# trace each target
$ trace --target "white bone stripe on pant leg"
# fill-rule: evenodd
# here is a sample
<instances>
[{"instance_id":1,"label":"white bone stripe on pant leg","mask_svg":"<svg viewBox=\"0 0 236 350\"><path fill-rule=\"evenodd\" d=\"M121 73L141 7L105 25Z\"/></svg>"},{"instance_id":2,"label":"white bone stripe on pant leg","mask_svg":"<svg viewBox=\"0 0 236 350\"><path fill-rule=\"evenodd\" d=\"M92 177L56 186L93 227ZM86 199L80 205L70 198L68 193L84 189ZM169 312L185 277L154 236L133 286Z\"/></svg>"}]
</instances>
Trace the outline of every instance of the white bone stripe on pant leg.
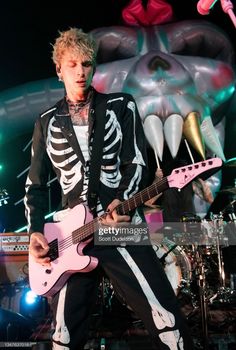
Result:
<instances>
[{"instance_id":1,"label":"white bone stripe on pant leg","mask_svg":"<svg viewBox=\"0 0 236 350\"><path fill-rule=\"evenodd\" d=\"M156 298L147 281L139 268L133 259L125 248L119 247L117 249L133 272L136 277L139 284L143 291L152 310L152 316L156 327L160 330L166 327L173 327L175 324L175 319L173 314L163 308L159 302ZM168 346L170 350L178 350L177 343L178 343L180 349L183 349L183 343L182 339L179 339L179 330L172 331L162 332L159 336L162 342Z\"/></svg>"},{"instance_id":2,"label":"white bone stripe on pant leg","mask_svg":"<svg viewBox=\"0 0 236 350\"><path fill-rule=\"evenodd\" d=\"M65 298L67 287L67 283L61 290L59 295L58 306L56 314L56 328L52 338L53 338L53 340L57 342L61 342L63 344L69 344L70 340L70 337L69 332L65 324L64 316L64 312ZM69 347L63 345L59 345L53 342L53 350L69 350Z\"/></svg>"}]
</instances>

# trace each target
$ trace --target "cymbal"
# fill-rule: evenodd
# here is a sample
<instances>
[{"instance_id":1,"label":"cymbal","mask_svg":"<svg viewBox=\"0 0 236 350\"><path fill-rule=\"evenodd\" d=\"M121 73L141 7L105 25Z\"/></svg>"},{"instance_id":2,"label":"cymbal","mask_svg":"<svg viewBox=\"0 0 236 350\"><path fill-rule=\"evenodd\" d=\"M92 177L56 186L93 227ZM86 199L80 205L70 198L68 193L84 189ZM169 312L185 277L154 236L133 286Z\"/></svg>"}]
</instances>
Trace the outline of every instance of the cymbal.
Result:
<instances>
[{"instance_id":1,"label":"cymbal","mask_svg":"<svg viewBox=\"0 0 236 350\"><path fill-rule=\"evenodd\" d=\"M231 187L233 188L226 188L219 191L219 193L229 193L236 194L236 187Z\"/></svg>"},{"instance_id":2,"label":"cymbal","mask_svg":"<svg viewBox=\"0 0 236 350\"><path fill-rule=\"evenodd\" d=\"M226 163L225 161L224 166L229 167L236 167L236 157L232 158L228 160L226 160Z\"/></svg>"}]
</instances>

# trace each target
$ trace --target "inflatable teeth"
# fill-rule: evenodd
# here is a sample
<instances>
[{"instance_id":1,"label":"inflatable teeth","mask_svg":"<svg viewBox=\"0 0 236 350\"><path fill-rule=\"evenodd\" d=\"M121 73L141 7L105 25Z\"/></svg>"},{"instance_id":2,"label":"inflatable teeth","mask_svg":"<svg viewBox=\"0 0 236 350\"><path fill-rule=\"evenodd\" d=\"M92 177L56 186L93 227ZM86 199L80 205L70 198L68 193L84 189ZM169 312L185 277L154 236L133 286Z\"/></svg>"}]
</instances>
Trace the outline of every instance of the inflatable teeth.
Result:
<instances>
[{"instance_id":1,"label":"inflatable teeth","mask_svg":"<svg viewBox=\"0 0 236 350\"><path fill-rule=\"evenodd\" d=\"M145 135L150 145L153 149L154 150L157 162L158 164L158 161L157 156L162 162L163 152L164 142L163 129L163 125L161 119L157 116L153 114L152 115L148 115L145 119L143 124L144 128Z\"/></svg>"},{"instance_id":2,"label":"inflatable teeth","mask_svg":"<svg viewBox=\"0 0 236 350\"><path fill-rule=\"evenodd\" d=\"M166 120L164 124L164 133L166 142L169 148L171 154L173 158L175 158L177 154L181 140L182 136L183 128L183 118L178 114L171 114Z\"/></svg>"},{"instance_id":3,"label":"inflatable teeth","mask_svg":"<svg viewBox=\"0 0 236 350\"><path fill-rule=\"evenodd\" d=\"M213 153L224 161L226 160L222 147L217 134L216 133L212 120L210 116L207 116L202 122L200 128L201 128L201 132L202 134L206 145Z\"/></svg>"},{"instance_id":4,"label":"inflatable teeth","mask_svg":"<svg viewBox=\"0 0 236 350\"><path fill-rule=\"evenodd\" d=\"M196 112L190 112L186 117L184 121L183 132L183 134L187 140L197 152L201 155L202 159L205 159L205 148L200 128L200 117L198 113Z\"/></svg>"}]
</instances>

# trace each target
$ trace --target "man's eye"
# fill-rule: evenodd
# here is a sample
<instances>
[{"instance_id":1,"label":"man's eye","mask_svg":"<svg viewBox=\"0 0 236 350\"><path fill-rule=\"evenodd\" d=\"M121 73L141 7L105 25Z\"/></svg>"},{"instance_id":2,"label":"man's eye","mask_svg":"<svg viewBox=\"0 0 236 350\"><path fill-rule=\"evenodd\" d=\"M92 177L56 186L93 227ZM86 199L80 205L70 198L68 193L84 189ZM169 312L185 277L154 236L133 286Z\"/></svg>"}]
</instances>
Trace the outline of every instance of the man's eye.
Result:
<instances>
[{"instance_id":1,"label":"man's eye","mask_svg":"<svg viewBox=\"0 0 236 350\"><path fill-rule=\"evenodd\" d=\"M92 62L90 61L85 61L87 62L83 62L83 66L85 67L89 67L92 66Z\"/></svg>"}]
</instances>

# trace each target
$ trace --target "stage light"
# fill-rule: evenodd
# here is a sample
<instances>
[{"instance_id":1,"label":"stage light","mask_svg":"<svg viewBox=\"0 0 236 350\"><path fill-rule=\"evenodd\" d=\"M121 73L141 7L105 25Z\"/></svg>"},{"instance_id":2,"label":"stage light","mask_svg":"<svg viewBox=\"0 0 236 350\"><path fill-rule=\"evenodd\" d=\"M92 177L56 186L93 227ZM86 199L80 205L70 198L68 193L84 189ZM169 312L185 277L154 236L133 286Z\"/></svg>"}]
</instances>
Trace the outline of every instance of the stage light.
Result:
<instances>
[{"instance_id":1,"label":"stage light","mask_svg":"<svg viewBox=\"0 0 236 350\"><path fill-rule=\"evenodd\" d=\"M31 290L30 290L26 292L25 297L25 303L29 305L31 305L37 302L39 297Z\"/></svg>"},{"instance_id":2,"label":"stage light","mask_svg":"<svg viewBox=\"0 0 236 350\"><path fill-rule=\"evenodd\" d=\"M26 288L21 297L20 302L20 314L28 318L31 318L36 321L36 323L41 320L44 319L49 309L47 299L44 297L36 295L30 288Z\"/></svg>"}]
</instances>

